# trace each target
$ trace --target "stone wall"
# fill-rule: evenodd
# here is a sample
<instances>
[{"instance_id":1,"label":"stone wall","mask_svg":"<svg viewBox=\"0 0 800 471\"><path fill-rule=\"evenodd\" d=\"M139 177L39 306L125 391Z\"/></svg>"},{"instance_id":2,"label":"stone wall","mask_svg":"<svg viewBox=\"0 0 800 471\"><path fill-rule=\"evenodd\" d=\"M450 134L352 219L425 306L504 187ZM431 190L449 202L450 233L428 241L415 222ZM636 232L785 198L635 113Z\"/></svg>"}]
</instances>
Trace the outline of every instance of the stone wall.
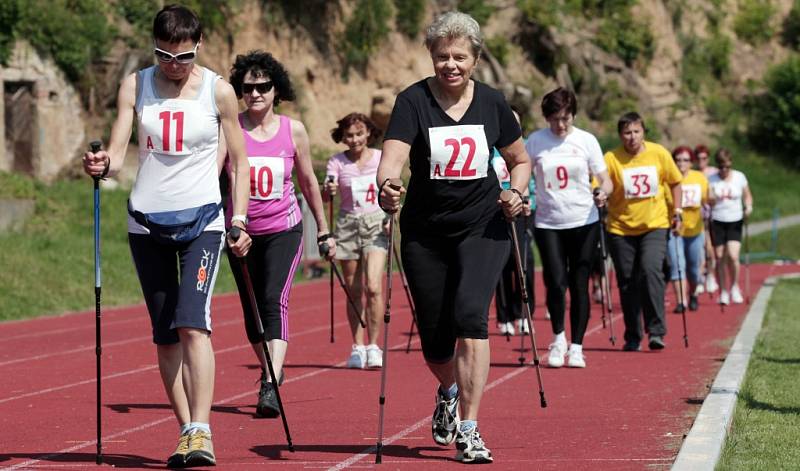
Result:
<instances>
[{"instance_id":1,"label":"stone wall","mask_svg":"<svg viewBox=\"0 0 800 471\"><path fill-rule=\"evenodd\" d=\"M50 59L44 59L26 42L18 40L7 66L0 69L0 92L4 98L0 102L0 123L2 127L0 134L0 170L23 172L45 181L51 181L83 150L85 135L81 101L77 91L71 86L62 73ZM7 103L22 103L13 109L6 110ZM9 139L9 131L19 137L14 140Z\"/></svg>"}]
</instances>

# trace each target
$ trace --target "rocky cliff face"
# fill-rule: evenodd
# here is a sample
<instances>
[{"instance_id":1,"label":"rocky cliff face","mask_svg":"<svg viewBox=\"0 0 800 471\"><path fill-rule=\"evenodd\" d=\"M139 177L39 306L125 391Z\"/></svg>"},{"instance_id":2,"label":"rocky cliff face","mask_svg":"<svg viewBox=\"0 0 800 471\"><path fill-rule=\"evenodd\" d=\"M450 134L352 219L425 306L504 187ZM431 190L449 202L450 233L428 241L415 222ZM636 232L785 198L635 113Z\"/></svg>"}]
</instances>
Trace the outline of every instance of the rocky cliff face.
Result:
<instances>
[{"instance_id":1,"label":"rocky cliff face","mask_svg":"<svg viewBox=\"0 0 800 471\"><path fill-rule=\"evenodd\" d=\"M705 94L718 92L713 87L687 92L687 38L708 38L711 34L710 18L715 18L714 32L730 39L729 70L724 81L711 82L728 94L746 94L750 83L759 80L769 65L785 58L789 54L776 37L755 47L737 39L732 26L740 0L639 0L631 11L636 20L645 21L654 40L651 60L631 65L598 46L597 38L605 24L589 16L561 14L558 27L539 24L523 15L516 0L485 0L496 8L483 29L486 37L506 44L506 57L495 57L486 49L476 77L502 90L512 104L521 110L528 131L545 124L538 109L542 95L559 84L573 89L579 94L579 124L598 134L614 135L613 123L621 112L634 108L646 115L666 146L712 141L719 124L712 123L704 103ZM411 39L393 29L377 49L364 68L345 70L341 37L356 2L349 0L305 0L288 9L289 2L268 2L261 0L239 0L236 16L228 22L227 31L212 33L205 40L199 61L225 77L236 55L256 48L272 52L289 70L299 98L295 103L282 104L281 112L303 120L319 157L337 148L328 135L336 120L353 110L371 114L380 125L387 121L396 93L432 72L430 58L420 35ZM82 114L89 135L98 135L97 129L108 129L113 113L117 83L127 74L152 62L150 51L133 49L121 41L93 72L102 78L90 96L81 100L89 109ZM432 0L427 2L422 25L428 24L436 13L453 8L455 0ZM792 7L792 0L773 0L775 24L780 23ZM84 146L77 146L72 152L77 156ZM64 95L70 95L70 86L64 86ZM135 157L128 161L135 168Z\"/></svg>"}]
</instances>

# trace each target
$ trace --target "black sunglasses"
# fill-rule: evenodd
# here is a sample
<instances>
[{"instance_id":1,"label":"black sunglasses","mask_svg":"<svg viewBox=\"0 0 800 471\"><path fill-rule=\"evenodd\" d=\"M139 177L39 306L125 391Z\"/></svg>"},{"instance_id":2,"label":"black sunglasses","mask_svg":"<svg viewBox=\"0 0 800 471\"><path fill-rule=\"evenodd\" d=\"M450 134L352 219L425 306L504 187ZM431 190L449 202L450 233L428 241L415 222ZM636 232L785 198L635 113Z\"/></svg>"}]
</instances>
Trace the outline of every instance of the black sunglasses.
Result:
<instances>
[{"instance_id":1,"label":"black sunglasses","mask_svg":"<svg viewBox=\"0 0 800 471\"><path fill-rule=\"evenodd\" d=\"M265 94L273 89L273 81L268 82L252 83L243 83L241 88L243 94L251 94L255 90L261 94Z\"/></svg>"}]
</instances>

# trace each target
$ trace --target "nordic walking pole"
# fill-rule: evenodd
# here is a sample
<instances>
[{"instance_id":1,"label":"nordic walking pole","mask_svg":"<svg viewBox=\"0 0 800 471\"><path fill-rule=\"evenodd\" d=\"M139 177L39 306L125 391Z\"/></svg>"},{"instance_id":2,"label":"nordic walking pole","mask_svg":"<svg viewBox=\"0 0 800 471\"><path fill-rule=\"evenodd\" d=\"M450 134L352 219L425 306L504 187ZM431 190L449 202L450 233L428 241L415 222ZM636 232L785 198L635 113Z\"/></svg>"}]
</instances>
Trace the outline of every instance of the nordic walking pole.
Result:
<instances>
[{"instance_id":1,"label":"nordic walking pole","mask_svg":"<svg viewBox=\"0 0 800 471\"><path fill-rule=\"evenodd\" d=\"M335 267L333 259L331 262L331 271L329 275L330 301L330 343L335 343L334 332L334 271ZM328 203L328 220L332 228L333 222L333 195L330 195L330 200ZM332 183L334 180L334 175L328 175L326 179L328 183Z\"/></svg>"},{"instance_id":2,"label":"nordic walking pole","mask_svg":"<svg viewBox=\"0 0 800 471\"><path fill-rule=\"evenodd\" d=\"M411 342L414 331L414 327L416 324L416 312L412 297L411 297L409 285L398 253L396 245L393 248L393 255L397 264L401 279L411 312L412 316L412 321L409 333L409 337L407 345L406 354L410 353ZM393 215L392 219L394 219Z\"/></svg>"},{"instance_id":3,"label":"nordic walking pole","mask_svg":"<svg viewBox=\"0 0 800 471\"><path fill-rule=\"evenodd\" d=\"M100 197L99 182L102 177L98 176L93 176L94 216L94 254L95 276L95 313L96 347L95 351L96 355L96 403L97 433L96 464L102 464L103 460L102 453L102 431L101 408L101 357L102 353L101 340L101 264L100 241ZM99 141L92 141L90 144L90 152L95 153L100 151L103 144Z\"/></svg>"},{"instance_id":4,"label":"nordic walking pole","mask_svg":"<svg viewBox=\"0 0 800 471\"><path fill-rule=\"evenodd\" d=\"M276 377L272 361L271 356L265 336L249 272L245 257L238 257L239 262L248 296L250 306L250 310L254 318L256 328L262 341L262 346L265 356L269 374L274 388L284 429L289 451L294 453L294 449L279 389L279 383ZM229 231L229 236L234 242L238 240L241 234L241 229L234 225Z\"/></svg>"},{"instance_id":5,"label":"nordic walking pole","mask_svg":"<svg viewBox=\"0 0 800 471\"><path fill-rule=\"evenodd\" d=\"M679 290L678 291L678 301L681 308L684 335L683 337L685 346L687 349L689 345L688 338L686 316L686 307L683 292L684 286L682 270L681 270L679 258L680 256L678 240L679 235L674 235L674 247L678 273Z\"/></svg>"},{"instance_id":6,"label":"nordic walking pole","mask_svg":"<svg viewBox=\"0 0 800 471\"><path fill-rule=\"evenodd\" d=\"M519 249L516 227L513 220L507 224L510 227L512 239L512 250L515 258L517 275L520 281L520 286L525 312L529 325L528 331L530 338L532 347L533 361L537 376L540 398L540 404L542 408L547 407L543 386L541 373L540 362L536 345L534 328L532 320L530 301L527 293L521 259ZM500 200L506 202L510 201L515 194L509 190L503 190L500 194Z\"/></svg>"},{"instance_id":7,"label":"nordic walking pole","mask_svg":"<svg viewBox=\"0 0 800 471\"><path fill-rule=\"evenodd\" d=\"M744 248L745 252L744 256L745 276L745 298L748 305L749 305L751 301L750 294L750 277L749 264L750 260L749 247L749 225L747 215L744 218Z\"/></svg>"},{"instance_id":8,"label":"nordic walking pole","mask_svg":"<svg viewBox=\"0 0 800 471\"><path fill-rule=\"evenodd\" d=\"M526 359L524 351L525 351L525 337L523 329L524 323L520 322L520 356L518 359L521 367L525 363ZM526 278L526 282L527 282L528 269L527 264L527 251L530 249L527 242L523 244L522 267L522 273ZM521 282L520 290L527 288L526 283L522 283ZM524 297L520 296L523 303L524 303ZM525 218L527 227L527 215ZM531 314L531 321L533 316ZM533 309L530 310L533 312Z\"/></svg>"},{"instance_id":9,"label":"nordic walking pole","mask_svg":"<svg viewBox=\"0 0 800 471\"><path fill-rule=\"evenodd\" d=\"M603 260L603 280L601 280L601 291L603 304L604 314L607 312L608 316L610 336L609 339L612 345L615 345L616 340L613 328L613 309L611 295L611 283L608 274L608 257L609 255L606 242L606 237L604 224L607 214L607 209L604 207L600 209L600 219L598 222L600 233L600 239L601 253Z\"/></svg>"},{"instance_id":10,"label":"nordic walking pole","mask_svg":"<svg viewBox=\"0 0 800 471\"><path fill-rule=\"evenodd\" d=\"M342 275L338 268L333 260L331 260L331 273L335 275L339 281L340 285L344 292L346 297L349 304L353 309L358 317L359 322L362 328L366 328L367 327L362 314L359 312L361 311L355 303L348 289L347 288ZM327 250L325 254L327 255Z\"/></svg>"},{"instance_id":11,"label":"nordic walking pole","mask_svg":"<svg viewBox=\"0 0 800 471\"><path fill-rule=\"evenodd\" d=\"M381 371L381 383L379 401L379 414L378 437L376 447L376 456L375 463L380 465L382 461L383 433L385 401L385 392L386 378L388 366L388 334L391 315L392 275L392 259L389 255L387 262L387 268L386 277L387 281L386 292L386 300L384 318L383 364ZM394 217L393 213L389 223L389 249L390 253L394 252ZM402 187L402 180L398 178L388 180L388 185L394 190L399 191Z\"/></svg>"}]
</instances>

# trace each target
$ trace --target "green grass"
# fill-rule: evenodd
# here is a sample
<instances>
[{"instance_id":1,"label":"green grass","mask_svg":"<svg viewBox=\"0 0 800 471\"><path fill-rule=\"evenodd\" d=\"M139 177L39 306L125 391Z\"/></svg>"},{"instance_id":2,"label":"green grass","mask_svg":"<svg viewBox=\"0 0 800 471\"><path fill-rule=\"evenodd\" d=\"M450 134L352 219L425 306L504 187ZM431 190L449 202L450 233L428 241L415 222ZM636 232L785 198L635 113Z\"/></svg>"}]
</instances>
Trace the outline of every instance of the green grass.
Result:
<instances>
[{"instance_id":1,"label":"green grass","mask_svg":"<svg viewBox=\"0 0 800 471\"><path fill-rule=\"evenodd\" d=\"M797 339L800 334L800 318L796 314L796 307L800 299L796 293L800 288L800 280L786 280L778 284L770 301L763 327L756 342L743 386L738 399L732 427L716 470L787 470L800 468L800 448L795 445L800 442L800 396L797 392L800 388L800 350L797 346Z\"/></svg>"},{"instance_id":2,"label":"green grass","mask_svg":"<svg viewBox=\"0 0 800 471\"><path fill-rule=\"evenodd\" d=\"M78 310L92 309L94 305L94 267L93 188L91 179L56 182L51 186L30 182L35 187L36 201L35 214L21 232L0 234L0 250L3 254L3 268L0 272L0 320L18 319ZM101 190L102 306L123 305L144 302L127 243L127 214L126 210L127 190ZM220 268L214 293L234 291L235 285L226 259ZM296 282L303 276L298 273Z\"/></svg>"},{"instance_id":3,"label":"green grass","mask_svg":"<svg viewBox=\"0 0 800 471\"><path fill-rule=\"evenodd\" d=\"M800 260L800 225L778 230L776 256L770 257L764 260L772 260L782 256L793 260ZM771 232L767 232L750 238L750 249L751 253L765 253L771 250Z\"/></svg>"}]
</instances>

